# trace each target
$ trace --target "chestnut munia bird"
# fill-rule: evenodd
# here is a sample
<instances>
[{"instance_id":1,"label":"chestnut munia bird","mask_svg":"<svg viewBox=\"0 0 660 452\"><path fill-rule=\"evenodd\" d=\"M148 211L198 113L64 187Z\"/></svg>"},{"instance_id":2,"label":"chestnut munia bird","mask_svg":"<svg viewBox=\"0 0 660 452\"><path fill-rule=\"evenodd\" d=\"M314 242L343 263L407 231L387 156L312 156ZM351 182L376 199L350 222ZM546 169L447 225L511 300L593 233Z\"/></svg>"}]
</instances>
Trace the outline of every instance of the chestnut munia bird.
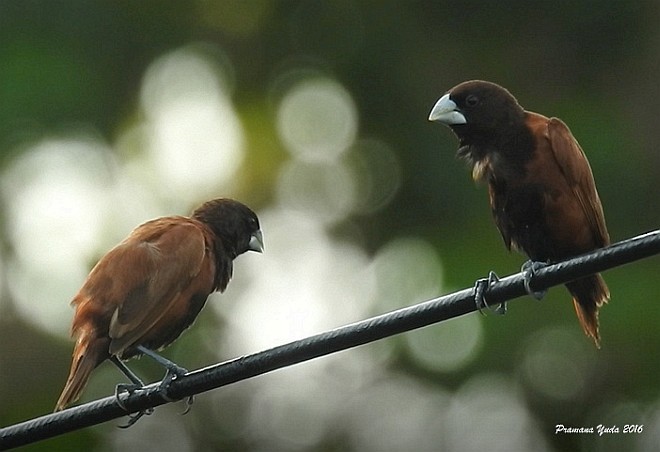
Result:
<instances>
[{"instance_id":1,"label":"chestnut munia bird","mask_svg":"<svg viewBox=\"0 0 660 452\"><path fill-rule=\"evenodd\" d=\"M60 410L78 399L88 380L93 369L108 358L138 386L142 383L121 361L142 354L149 355L168 368L164 384L185 370L153 353L173 342L196 318L211 293L225 289L232 275L233 258L249 250L261 252L263 248L262 235L256 214L246 206L234 200L221 198L206 202L194 211L191 217L173 216L158 218L140 225L124 240L100 259L71 303L76 308L71 330L76 340L70 373L55 410Z\"/></svg>"},{"instance_id":2,"label":"chestnut munia bird","mask_svg":"<svg viewBox=\"0 0 660 452\"><path fill-rule=\"evenodd\" d=\"M429 120L444 123L451 128L461 142L457 154L471 165L474 180L487 182L492 215L507 247L513 247L523 252L535 263L555 262L609 245L609 237L602 208L589 163L578 143L566 125L560 120L524 110L506 89L493 83L478 80L464 82L451 89L438 100L430 113ZM609 300L609 291L600 273L565 284L572 296L578 319L585 333L600 347L598 309Z\"/></svg>"}]
</instances>

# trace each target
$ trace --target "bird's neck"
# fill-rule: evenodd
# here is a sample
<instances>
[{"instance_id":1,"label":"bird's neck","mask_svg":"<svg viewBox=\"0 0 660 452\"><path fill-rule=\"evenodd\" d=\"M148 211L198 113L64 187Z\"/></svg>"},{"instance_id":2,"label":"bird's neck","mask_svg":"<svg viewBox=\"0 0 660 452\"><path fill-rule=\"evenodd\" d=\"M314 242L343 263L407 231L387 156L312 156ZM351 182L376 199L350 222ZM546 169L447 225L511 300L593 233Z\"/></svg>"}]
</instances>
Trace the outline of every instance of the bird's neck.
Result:
<instances>
[{"instance_id":1,"label":"bird's neck","mask_svg":"<svg viewBox=\"0 0 660 452\"><path fill-rule=\"evenodd\" d=\"M460 146L457 152L458 157L468 162L472 170L473 179L480 181L489 179L495 173L504 178L523 175L525 171L525 164L532 158L534 146L533 138L527 128L509 128L506 133L495 134L477 133L461 137ZM504 167L505 171L497 170Z\"/></svg>"},{"instance_id":2,"label":"bird's neck","mask_svg":"<svg viewBox=\"0 0 660 452\"><path fill-rule=\"evenodd\" d=\"M226 249L222 240L216 238L213 245L214 251L216 271L214 284L216 290L223 292L227 286L232 276L233 270L233 260L236 256L235 251Z\"/></svg>"}]
</instances>

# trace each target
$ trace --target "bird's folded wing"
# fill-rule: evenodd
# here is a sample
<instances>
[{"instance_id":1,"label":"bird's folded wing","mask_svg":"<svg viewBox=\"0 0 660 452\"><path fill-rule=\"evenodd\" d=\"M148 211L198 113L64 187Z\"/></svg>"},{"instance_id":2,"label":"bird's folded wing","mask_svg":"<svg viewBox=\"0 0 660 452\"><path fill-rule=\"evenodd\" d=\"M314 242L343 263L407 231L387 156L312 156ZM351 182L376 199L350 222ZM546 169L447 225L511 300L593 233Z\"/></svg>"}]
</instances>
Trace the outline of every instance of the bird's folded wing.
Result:
<instances>
[{"instance_id":1,"label":"bird's folded wing","mask_svg":"<svg viewBox=\"0 0 660 452\"><path fill-rule=\"evenodd\" d=\"M137 341L168 311L179 295L199 272L206 254L206 246L203 232L195 223L186 222L164 224L156 220L143 225L137 229L121 244L114 249L104 258L107 269L113 276L112 290L106 296L112 298L106 301L117 306L110 323L109 334L112 341L110 348L110 354L118 354Z\"/></svg>"},{"instance_id":2,"label":"bird's folded wing","mask_svg":"<svg viewBox=\"0 0 660 452\"><path fill-rule=\"evenodd\" d=\"M601 247L609 244L609 235L606 228L602 206L596 188L591 169L584 153L566 125L560 120L552 117L548 122L548 136L554 156L564 176L571 187L580 204L589 223L595 244Z\"/></svg>"}]
</instances>

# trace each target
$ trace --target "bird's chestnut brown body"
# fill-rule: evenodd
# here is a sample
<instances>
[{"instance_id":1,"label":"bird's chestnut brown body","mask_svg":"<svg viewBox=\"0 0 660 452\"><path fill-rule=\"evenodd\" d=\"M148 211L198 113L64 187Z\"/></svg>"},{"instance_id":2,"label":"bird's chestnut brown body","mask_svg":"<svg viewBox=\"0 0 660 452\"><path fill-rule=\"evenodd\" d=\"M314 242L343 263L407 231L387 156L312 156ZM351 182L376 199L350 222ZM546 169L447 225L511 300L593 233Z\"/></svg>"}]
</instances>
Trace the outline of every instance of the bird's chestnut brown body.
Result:
<instances>
[{"instance_id":1,"label":"bird's chestnut brown body","mask_svg":"<svg viewBox=\"0 0 660 452\"><path fill-rule=\"evenodd\" d=\"M261 234L257 217L249 208L233 200L217 199L206 203L196 210L191 217L174 216L156 219L140 225L123 241L109 252L97 263L72 301L76 309L71 330L76 340L69 378L57 404L56 411L63 408L78 398L94 368L112 356L122 359L128 359L138 354L136 347L140 345L152 350L163 349L192 324L212 292L225 289L231 277L233 259L247 250L261 251Z\"/></svg>"},{"instance_id":2,"label":"bird's chestnut brown body","mask_svg":"<svg viewBox=\"0 0 660 452\"><path fill-rule=\"evenodd\" d=\"M492 215L507 247L513 247L525 253L532 261L555 262L608 245L609 239L602 208L589 164L582 150L566 125L560 120L524 110L510 93L503 88L490 82L470 81L457 85L438 101L429 118L449 125L460 140L458 155L468 161L472 167L474 179L487 182ZM609 290L599 274L565 284L573 296L578 318L585 332L599 345L598 308L609 299Z\"/></svg>"}]
</instances>

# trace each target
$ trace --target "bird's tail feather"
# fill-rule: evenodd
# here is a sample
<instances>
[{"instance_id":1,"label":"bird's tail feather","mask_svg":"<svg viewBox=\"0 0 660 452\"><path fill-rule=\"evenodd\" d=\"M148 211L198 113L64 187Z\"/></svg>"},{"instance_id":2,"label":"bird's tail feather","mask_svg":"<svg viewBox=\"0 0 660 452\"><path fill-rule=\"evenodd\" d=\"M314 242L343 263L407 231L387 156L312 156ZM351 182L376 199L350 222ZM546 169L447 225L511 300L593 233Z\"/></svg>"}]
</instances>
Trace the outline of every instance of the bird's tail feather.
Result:
<instances>
[{"instance_id":1,"label":"bird's tail feather","mask_svg":"<svg viewBox=\"0 0 660 452\"><path fill-rule=\"evenodd\" d=\"M79 340L76 344L73 355L71 369L67 381L55 407L55 411L60 411L70 404L78 400L88 381L91 373L108 355L108 340L97 338L92 338L89 340Z\"/></svg>"},{"instance_id":2,"label":"bird's tail feather","mask_svg":"<svg viewBox=\"0 0 660 452\"><path fill-rule=\"evenodd\" d=\"M592 338L599 349L600 347L600 341L598 315L599 308L605 303L609 302L610 294L609 289L600 274L597 274L571 282L565 285L573 296L574 305L579 322L587 336Z\"/></svg>"}]
</instances>

